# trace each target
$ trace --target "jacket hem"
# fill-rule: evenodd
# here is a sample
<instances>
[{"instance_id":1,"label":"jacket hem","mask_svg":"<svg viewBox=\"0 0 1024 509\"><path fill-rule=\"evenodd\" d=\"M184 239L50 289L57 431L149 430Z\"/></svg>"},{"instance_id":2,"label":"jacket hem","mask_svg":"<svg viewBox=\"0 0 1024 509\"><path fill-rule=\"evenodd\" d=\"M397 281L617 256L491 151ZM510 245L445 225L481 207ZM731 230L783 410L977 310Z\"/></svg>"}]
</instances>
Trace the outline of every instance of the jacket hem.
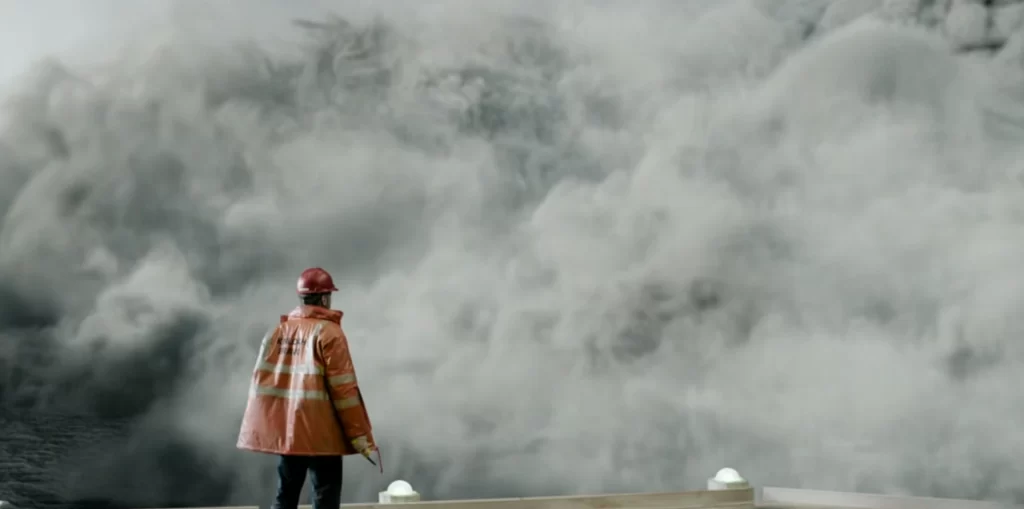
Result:
<instances>
[{"instance_id":1,"label":"jacket hem","mask_svg":"<svg viewBox=\"0 0 1024 509\"><path fill-rule=\"evenodd\" d=\"M260 453L284 456L349 456L359 453L346 452L342 451L336 452L310 451L291 451L285 452L277 449L246 446L237 446L237 449Z\"/></svg>"}]
</instances>

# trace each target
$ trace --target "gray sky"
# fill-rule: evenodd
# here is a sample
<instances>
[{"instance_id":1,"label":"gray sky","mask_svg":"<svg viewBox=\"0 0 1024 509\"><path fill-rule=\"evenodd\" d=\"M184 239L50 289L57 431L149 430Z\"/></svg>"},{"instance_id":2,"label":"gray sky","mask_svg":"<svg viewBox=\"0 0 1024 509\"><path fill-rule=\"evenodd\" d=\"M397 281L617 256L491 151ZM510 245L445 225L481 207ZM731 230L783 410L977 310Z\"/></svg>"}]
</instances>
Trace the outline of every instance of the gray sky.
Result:
<instances>
[{"instance_id":1,"label":"gray sky","mask_svg":"<svg viewBox=\"0 0 1024 509\"><path fill-rule=\"evenodd\" d=\"M3 0L0 4L0 13L3 29L0 33L0 45L3 49L3 58L0 64L0 79L7 83L16 74L21 72L30 64L45 55L71 56L81 58L103 46L105 39L109 49L111 42L140 22L145 24L152 14L151 7L144 7L148 2L133 2L121 0L92 0L85 2L70 0ZM86 44L91 48L81 48Z\"/></svg>"}]
</instances>

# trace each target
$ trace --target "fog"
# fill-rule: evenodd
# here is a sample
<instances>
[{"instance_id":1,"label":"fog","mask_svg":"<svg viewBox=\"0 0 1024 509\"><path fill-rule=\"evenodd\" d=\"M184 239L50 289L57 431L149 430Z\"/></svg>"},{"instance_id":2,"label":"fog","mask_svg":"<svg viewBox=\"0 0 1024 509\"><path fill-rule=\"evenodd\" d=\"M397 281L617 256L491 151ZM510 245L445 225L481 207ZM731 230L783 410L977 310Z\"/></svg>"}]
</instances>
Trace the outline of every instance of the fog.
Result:
<instances>
[{"instance_id":1,"label":"fog","mask_svg":"<svg viewBox=\"0 0 1024 509\"><path fill-rule=\"evenodd\" d=\"M309 265L331 270L366 402L384 458L385 477L359 458L346 459L345 501L368 501L392 479L405 478L428 499L691 489L725 465L761 485L1024 501L1022 362L1024 225L1024 93L1024 41L1015 38L995 57L956 54L927 27L832 9L829 1L519 2L220 1L81 2L5 2L5 93L0 136L0 400L6 413L55 425L55 418L125 427L68 454L59 467L71 480L52 489L66 500L142 505L267 503L274 487L273 458L234 450L254 356L264 332L295 305L294 278Z\"/></svg>"}]
</instances>

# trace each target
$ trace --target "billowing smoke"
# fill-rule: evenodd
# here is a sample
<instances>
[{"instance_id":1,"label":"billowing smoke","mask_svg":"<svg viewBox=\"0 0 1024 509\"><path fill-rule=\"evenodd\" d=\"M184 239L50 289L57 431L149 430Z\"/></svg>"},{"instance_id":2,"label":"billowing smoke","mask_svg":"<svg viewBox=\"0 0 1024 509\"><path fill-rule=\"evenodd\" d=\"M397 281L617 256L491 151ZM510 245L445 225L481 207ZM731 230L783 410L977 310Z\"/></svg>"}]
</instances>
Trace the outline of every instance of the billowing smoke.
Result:
<instances>
[{"instance_id":1,"label":"billowing smoke","mask_svg":"<svg viewBox=\"0 0 1024 509\"><path fill-rule=\"evenodd\" d=\"M692 489L719 466L734 466L757 484L994 499L1024 499L1022 367L1024 220L1021 41L1014 40L996 59L959 57L927 30L863 19L825 33L813 30L828 2L743 2L581 2L333 4L337 15L291 20L316 9L254 3L177 4L157 30L141 29L100 64L45 61L7 97L0 140L0 393L8 482L0 482L0 498L148 505L265 503L272 489L273 459L233 450L253 358L263 332L295 304L292 284L301 269L318 264L334 272L363 390L383 449L386 478L357 458L347 463L345 500L367 500L393 478L405 478L430 498Z\"/></svg>"}]
</instances>

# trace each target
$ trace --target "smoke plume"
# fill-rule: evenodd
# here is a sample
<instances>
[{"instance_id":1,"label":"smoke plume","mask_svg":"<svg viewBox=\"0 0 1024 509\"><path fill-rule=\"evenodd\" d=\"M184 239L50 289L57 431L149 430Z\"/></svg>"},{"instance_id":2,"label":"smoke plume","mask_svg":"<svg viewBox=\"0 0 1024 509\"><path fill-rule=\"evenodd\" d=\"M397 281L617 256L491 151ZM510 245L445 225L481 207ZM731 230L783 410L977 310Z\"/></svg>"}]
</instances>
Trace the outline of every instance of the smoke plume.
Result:
<instances>
[{"instance_id":1,"label":"smoke plume","mask_svg":"<svg viewBox=\"0 0 1024 509\"><path fill-rule=\"evenodd\" d=\"M152 2L135 27L112 12L82 19L107 33L102 44L66 57L41 60L10 86L0 120L0 392L9 434L25 432L26 422L111 430L75 450L55 450L56 496L69 501L146 505L266 503L273 485L273 458L234 450L257 342L294 303L294 279L306 266L323 266L334 274L360 380L382 449L386 478L356 458L347 462L345 500L368 500L394 478L407 479L428 498L690 489L722 466L735 467L756 484L1022 501L1024 399L1020 393L1024 290L1013 274L1024 274L1023 114L1024 44L1014 39L995 59L958 56L932 31L868 18L816 31L829 2L379 2L288 2ZM33 463L29 450L8 461Z\"/></svg>"}]
</instances>

